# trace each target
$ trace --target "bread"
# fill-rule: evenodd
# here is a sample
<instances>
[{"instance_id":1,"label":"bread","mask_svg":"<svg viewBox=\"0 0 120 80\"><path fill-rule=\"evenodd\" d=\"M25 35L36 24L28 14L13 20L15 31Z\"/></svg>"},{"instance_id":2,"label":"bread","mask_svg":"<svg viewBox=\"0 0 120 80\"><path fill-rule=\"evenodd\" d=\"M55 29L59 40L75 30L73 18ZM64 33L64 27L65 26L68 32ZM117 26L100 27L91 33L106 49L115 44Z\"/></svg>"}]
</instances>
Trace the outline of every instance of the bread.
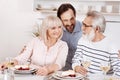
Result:
<instances>
[{"instance_id":1,"label":"bread","mask_svg":"<svg viewBox=\"0 0 120 80\"><path fill-rule=\"evenodd\" d=\"M67 76L74 77L77 75L75 75L75 71L71 70L66 71L62 72L61 76L63 77Z\"/></svg>"}]
</instances>

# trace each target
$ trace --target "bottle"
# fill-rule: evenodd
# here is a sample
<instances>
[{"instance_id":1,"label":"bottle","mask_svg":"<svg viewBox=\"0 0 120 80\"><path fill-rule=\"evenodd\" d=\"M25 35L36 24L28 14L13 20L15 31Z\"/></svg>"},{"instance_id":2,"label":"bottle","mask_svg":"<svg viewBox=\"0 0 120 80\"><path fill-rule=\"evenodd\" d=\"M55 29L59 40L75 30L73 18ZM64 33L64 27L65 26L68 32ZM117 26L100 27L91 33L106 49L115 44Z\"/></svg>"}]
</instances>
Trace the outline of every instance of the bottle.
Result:
<instances>
[{"instance_id":1,"label":"bottle","mask_svg":"<svg viewBox=\"0 0 120 80\"><path fill-rule=\"evenodd\" d=\"M9 70L9 72L10 80L14 80L14 71L13 70Z\"/></svg>"},{"instance_id":2,"label":"bottle","mask_svg":"<svg viewBox=\"0 0 120 80\"><path fill-rule=\"evenodd\" d=\"M8 70L6 68L4 71L4 75L3 80L8 80L9 79L8 74Z\"/></svg>"},{"instance_id":3,"label":"bottle","mask_svg":"<svg viewBox=\"0 0 120 80\"><path fill-rule=\"evenodd\" d=\"M4 71L4 75L3 80L14 80L14 71L9 69L5 69Z\"/></svg>"}]
</instances>

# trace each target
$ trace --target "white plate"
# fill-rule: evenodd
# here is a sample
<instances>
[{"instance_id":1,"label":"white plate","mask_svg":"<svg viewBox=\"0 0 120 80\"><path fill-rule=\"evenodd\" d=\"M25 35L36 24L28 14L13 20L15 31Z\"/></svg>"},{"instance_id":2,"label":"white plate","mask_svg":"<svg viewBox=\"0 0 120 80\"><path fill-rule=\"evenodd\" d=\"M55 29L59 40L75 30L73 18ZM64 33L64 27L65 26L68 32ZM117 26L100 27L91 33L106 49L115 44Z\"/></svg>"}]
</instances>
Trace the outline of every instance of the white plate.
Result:
<instances>
[{"instance_id":1,"label":"white plate","mask_svg":"<svg viewBox=\"0 0 120 80\"><path fill-rule=\"evenodd\" d=\"M54 78L64 80L62 79L66 80L64 79L72 80L70 79L74 80L77 79L75 80L79 79L83 79L84 77L84 76L78 73L74 73L76 74L76 77L67 77L69 76L65 77L62 77L61 75L63 71L58 71L56 72L52 75Z\"/></svg>"},{"instance_id":2,"label":"white plate","mask_svg":"<svg viewBox=\"0 0 120 80\"><path fill-rule=\"evenodd\" d=\"M15 69L14 72L17 74L28 74L33 73L37 70L33 68L28 69L30 70L19 70Z\"/></svg>"}]
</instances>

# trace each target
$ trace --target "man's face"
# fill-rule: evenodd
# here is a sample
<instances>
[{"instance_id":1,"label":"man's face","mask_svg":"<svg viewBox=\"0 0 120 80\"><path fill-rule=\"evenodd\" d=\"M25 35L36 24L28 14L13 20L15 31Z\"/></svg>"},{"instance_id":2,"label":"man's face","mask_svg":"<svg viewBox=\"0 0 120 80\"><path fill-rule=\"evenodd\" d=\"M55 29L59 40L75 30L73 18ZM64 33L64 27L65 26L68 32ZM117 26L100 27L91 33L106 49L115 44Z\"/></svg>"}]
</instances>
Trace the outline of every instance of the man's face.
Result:
<instances>
[{"instance_id":1,"label":"man's face","mask_svg":"<svg viewBox=\"0 0 120 80\"><path fill-rule=\"evenodd\" d=\"M88 40L91 41L94 39L95 35L95 31L93 27L92 26L92 17L86 17L82 23L83 23L82 29L83 33L83 37Z\"/></svg>"},{"instance_id":2,"label":"man's face","mask_svg":"<svg viewBox=\"0 0 120 80\"><path fill-rule=\"evenodd\" d=\"M75 16L72 10L70 8L69 10L65 12L60 16L64 26L65 27L67 31L72 33L73 32L75 25L75 21L76 23L75 18Z\"/></svg>"}]
</instances>

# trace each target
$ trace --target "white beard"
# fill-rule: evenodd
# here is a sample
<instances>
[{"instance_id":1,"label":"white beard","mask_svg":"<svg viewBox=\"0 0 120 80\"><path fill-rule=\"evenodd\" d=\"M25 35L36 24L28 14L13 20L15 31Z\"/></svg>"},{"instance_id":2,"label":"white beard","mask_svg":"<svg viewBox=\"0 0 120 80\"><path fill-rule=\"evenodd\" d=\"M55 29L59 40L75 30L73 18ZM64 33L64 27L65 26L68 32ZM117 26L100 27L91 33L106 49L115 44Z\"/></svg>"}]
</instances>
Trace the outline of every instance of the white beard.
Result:
<instances>
[{"instance_id":1,"label":"white beard","mask_svg":"<svg viewBox=\"0 0 120 80\"><path fill-rule=\"evenodd\" d=\"M94 39L95 35L94 29L93 28L89 34L83 34L82 36L85 40L90 41L90 42Z\"/></svg>"}]
</instances>

